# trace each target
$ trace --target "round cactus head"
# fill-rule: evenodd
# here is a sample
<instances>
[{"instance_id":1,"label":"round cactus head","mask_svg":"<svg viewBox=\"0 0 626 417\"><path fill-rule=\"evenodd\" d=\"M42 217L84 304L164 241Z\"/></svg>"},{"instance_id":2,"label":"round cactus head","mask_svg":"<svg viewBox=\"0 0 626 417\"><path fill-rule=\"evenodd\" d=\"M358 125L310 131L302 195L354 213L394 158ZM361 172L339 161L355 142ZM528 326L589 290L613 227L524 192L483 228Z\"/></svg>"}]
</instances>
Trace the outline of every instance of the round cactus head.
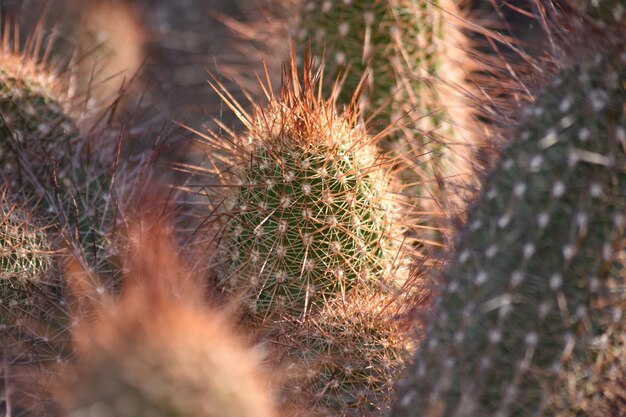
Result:
<instances>
[{"instance_id":1,"label":"round cactus head","mask_svg":"<svg viewBox=\"0 0 626 417\"><path fill-rule=\"evenodd\" d=\"M364 128L356 124L356 115L349 111L342 114L336 109L333 101L322 99L317 88L317 74L306 72L301 85L294 64L286 75L280 97L269 97L269 104L263 108L257 107L253 117L244 117L248 130L246 134L232 138L229 152L229 164L218 191L228 189L232 192L225 196L222 191L220 199L227 199L229 220L220 242L222 261L219 281L233 293L242 295L251 314L262 319L280 312L297 315L322 305L324 301L358 286L380 287L393 286L393 281L401 279L405 258L401 252L403 233L398 214L400 206L386 162L376 153L375 138L368 136Z\"/></svg>"},{"instance_id":2,"label":"round cactus head","mask_svg":"<svg viewBox=\"0 0 626 417\"><path fill-rule=\"evenodd\" d=\"M405 382L400 388L400 397L392 417L462 415L466 417L490 416L509 417L590 415L590 397L614 410L620 398L598 397L599 385L613 367L610 351L623 350L626 329L623 314L625 304L624 235L626 223L626 154L624 146L626 139L626 51L623 37L592 37L594 52L577 47L578 60L566 62L557 77L537 94L534 103L526 107L512 139L495 168L485 180L483 192L470 212L453 260L448 267L430 331Z\"/></svg>"}]
</instances>

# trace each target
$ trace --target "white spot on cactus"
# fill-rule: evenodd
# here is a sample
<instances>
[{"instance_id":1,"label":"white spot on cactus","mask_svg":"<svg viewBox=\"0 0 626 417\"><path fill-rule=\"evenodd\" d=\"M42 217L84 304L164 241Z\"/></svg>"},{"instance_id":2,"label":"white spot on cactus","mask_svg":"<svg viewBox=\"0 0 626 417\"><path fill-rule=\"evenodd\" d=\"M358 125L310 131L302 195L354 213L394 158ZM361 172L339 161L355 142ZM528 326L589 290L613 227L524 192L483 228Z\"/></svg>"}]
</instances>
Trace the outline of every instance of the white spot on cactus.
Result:
<instances>
[{"instance_id":1,"label":"white spot on cactus","mask_svg":"<svg viewBox=\"0 0 626 417\"><path fill-rule=\"evenodd\" d=\"M316 266L316 262L311 259L307 259L304 263L303 267L305 272L310 272L314 270Z\"/></svg>"},{"instance_id":2,"label":"white spot on cactus","mask_svg":"<svg viewBox=\"0 0 626 417\"><path fill-rule=\"evenodd\" d=\"M509 158L507 158L503 163L503 168L508 171L509 170L513 167L514 163L513 159Z\"/></svg>"},{"instance_id":3,"label":"white spot on cactus","mask_svg":"<svg viewBox=\"0 0 626 417\"><path fill-rule=\"evenodd\" d=\"M498 194L497 190L494 187L487 192L486 196L488 200L492 200L496 198Z\"/></svg>"},{"instance_id":4,"label":"white spot on cactus","mask_svg":"<svg viewBox=\"0 0 626 417\"><path fill-rule=\"evenodd\" d=\"M481 271L476 275L475 279L475 283L478 285L481 285L485 283L487 280L488 276L486 272L485 271Z\"/></svg>"},{"instance_id":5,"label":"white spot on cactus","mask_svg":"<svg viewBox=\"0 0 626 417\"><path fill-rule=\"evenodd\" d=\"M563 255L566 261L570 261L575 255L577 250L575 245L569 244L571 245L565 245L563 249Z\"/></svg>"},{"instance_id":6,"label":"white spot on cactus","mask_svg":"<svg viewBox=\"0 0 626 417\"><path fill-rule=\"evenodd\" d=\"M330 225L331 226L336 226L338 223L337 218L333 215L329 215L331 216L327 216L325 220L326 224Z\"/></svg>"},{"instance_id":7,"label":"white spot on cactus","mask_svg":"<svg viewBox=\"0 0 626 417\"><path fill-rule=\"evenodd\" d=\"M524 338L524 342L527 346L531 347L535 347L537 345L538 341L538 334L534 332L530 332L526 334Z\"/></svg>"},{"instance_id":8,"label":"white spot on cactus","mask_svg":"<svg viewBox=\"0 0 626 417\"><path fill-rule=\"evenodd\" d=\"M452 280L448 286L448 292L450 293L454 293L458 290L459 286L459 282L456 280Z\"/></svg>"},{"instance_id":9,"label":"white spot on cactus","mask_svg":"<svg viewBox=\"0 0 626 417\"><path fill-rule=\"evenodd\" d=\"M592 183L590 189L590 193L592 197L597 198L601 196L602 194L602 187L601 185L597 183Z\"/></svg>"},{"instance_id":10,"label":"white spot on cactus","mask_svg":"<svg viewBox=\"0 0 626 417\"><path fill-rule=\"evenodd\" d=\"M541 212L537 217L537 222L540 228L545 228L549 222L550 217L548 213L546 212Z\"/></svg>"},{"instance_id":11,"label":"white spot on cactus","mask_svg":"<svg viewBox=\"0 0 626 417\"><path fill-rule=\"evenodd\" d=\"M564 193L566 188L565 185L562 181L558 180L554 183L554 184L551 191L551 195L556 198L560 198Z\"/></svg>"},{"instance_id":12,"label":"white spot on cactus","mask_svg":"<svg viewBox=\"0 0 626 417\"><path fill-rule=\"evenodd\" d=\"M497 254L498 250L498 249L497 245L493 244L488 247L485 253L486 257L490 259L491 259Z\"/></svg>"},{"instance_id":13,"label":"white spot on cactus","mask_svg":"<svg viewBox=\"0 0 626 417\"><path fill-rule=\"evenodd\" d=\"M482 225L482 223L480 220L476 220L470 224L470 231L474 232L475 231L479 229Z\"/></svg>"},{"instance_id":14,"label":"white spot on cactus","mask_svg":"<svg viewBox=\"0 0 626 417\"><path fill-rule=\"evenodd\" d=\"M302 215L304 220L310 220L312 217L312 210L307 208L302 210Z\"/></svg>"},{"instance_id":15,"label":"white spot on cactus","mask_svg":"<svg viewBox=\"0 0 626 417\"><path fill-rule=\"evenodd\" d=\"M498 227L500 228L504 228L510 223L511 219L511 215L508 213L506 213L498 219Z\"/></svg>"},{"instance_id":16,"label":"white spot on cactus","mask_svg":"<svg viewBox=\"0 0 626 417\"><path fill-rule=\"evenodd\" d=\"M295 177L295 174L292 170L288 171L284 174L284 182L288 184L292 182Z\"/></svg>"},{"instance_id":17,"label":"white spot on cactus","mask_svg":"<svg viewBox=\"0 0 626 417\"><path fill-rule=\"evenodd\" d=\"M543 163L543 159L542 155L538 154L533 156L530 160L530 168L534 171L536 171L540 169Z\"/></svg>"},{"instance_id":18,"label":"white spot on cactus","mask_svg":"<svg viewBox=\"0 0 626 417\"><path fill-rule=\"evenodd\" d=\"M286 249L284 245L280 244L276 247L276 254L279 259L283 259L286 255Z\"/></svg>"},{"instance_id":19,"label":"white spot on cactus","mask_svg":"<svg viewBox=\"0 0 626 417\"><path fill-rule=\"evenodd\" d=\"M465 250L461 252L458 259L461 265L465 264L469 258L470 257L470 253L469 250Z\"/></svg>"},{"instance_id":20,"label":"white spot on cactus","mask_svg":"<svg viewBox=\"0 0 626 417\"><path fill-rule=\"evenodd\" d=\"M623 315L623 311L621 307L617 306L615 306L612 311L612 319L614 323L619 323L622 319Z\"/></svg>"},{"instance_id":21,"label":"white spot on cactus","mask_svg":"<svg viewBox=\"0 0 626 417\"><path fill-rule=\"evenodd\" d=\"M551 304L548 301L544 301L539 304L538 309L538 314L539 318L544 319L546 318L551 308Z\"/></svg>"},{"instance_id":22,"label":"white spot on cactus","mask_svg":"<svg viewBox=\"0 0 626 417\"><path fill-rule=\"evenodd\" d=\"M589 129L585 127L583 127L579 130L578 134L578 138L581 142L585 142L590 138L590 134L591 134Z\"/></svg>"},{"instance_id":23,"label":"white spot on cactus","mask_svg":"<svg viewBox=\"0 0 626 417\"><path fill-rule=\"evenodd\" d=\"M275 181L271 179L267 179L266 178L265 183L266 188L270 190L273 189L274 185L275 185Z\"/></svg>"},{"instance_id":24,"label":"white spot on cactus","mask_svg":"<svg viewBox=\"0 0 626 417\"><path fill-rule=\"evenodd\" d=\"M365 12L363 16L364 21L365 25L370 26L374 24L375 20L375 15L371 12Z\"/></svg>"},{"instance_id":25,"label":"white spot on cactus","mask_svg":"<svg viewBox=\"0 0 626 417\"><path fill-rule=\"evenodd\" d=\"M514 195L518 198L521 198L525 193L527 189L527 188L526 184L522 183L516 183L513 190L514 191Z\"/></svg>"},{"instance_id":26,"label":"white spot on cactus","mask_svg":"<svg viewBox=\"0 0 626 417\"><path fill-rule=\"evenodd\" d=\"M596 112L600 111L605 108L608 101L608 93L603 90L592 90L589 95L591 101L592 107Z\"/></svg>"},{"instance_id":27,"label":"white spot on cactus","mask_svg":"<svg viewBox=\"0 0 626 417\"><path fill-rule=\"evenodd\" d=\"M336 52L334 56L335 62L335 63L339 65L343 65L346 61L346 55L344 52L338 51L340 52Z\"/></svg>"},{"instance_id":28,"label":"white spot on cactus","mask_svg":"<svg viewBox=\"0 0 626 417\"><path fill-rule=\"evenodd\" d=\"M526 243L523 247L523 255L524 259L530 259L534 254L536 250L536 248L534 244L532 243Z\"/></svg>"},{"instance_id":29,"label":"white spot on cactus","mask_svg":"<svg viewBox=\"0 0 626 417\"><path fill-rule=\"evenodd\" d=\"M600 282L599 278L594 276L595 277L591 277L588 281L589 291L592 293L596 293L600 288Z\"/></svg>"},{"instance_id":30,"label":"white spot on cactus","mask_svg":"<svg viewBox=\"0 0 626 417\"><path fill-rule=\"evenodd\" d=\"M341 246L340 242L336 241L335 241L330 244L330 249L332 253L336 254L340 252L341 250Z\"/></svg>"},{"instance_id":31,"label":"white spot on cactus","mask_svg":"<svg viewBox=\"0 0 626 417\"><path fill-rule=\"evenodd\" d=\"M523 281L524 279L524 275L522 271L517 270L512 273L510 281L511 286L516 287L520 285Z\"/></svg>"},{"instance_id":32,"label":"white spot on cactus","mask_svg":"<svg viewBox=\"0 0 626 417\"><path fill-rule=\"evenodd\" d=\"M258 250L252 250L250 256L250 260L252 264L257 264L259 260L260 256L260 254Z\"/></svg>"},{"instance_id":33,"label":"white spot on cactus","mask_svg":"<svg viewBox=\"0 0 626 417\"><path fill-rule=\"evenodd\" d=\"M465 333L463 331L459 330L454 333L453 339L455 344L460 345L463 341L465 337Z\"/></svg>"},{"instance_id":34,"label":"white spot on cactus","mask_svg":"<svg viewBox=\"0 0 626 417\"><path fill-rule=\"evenodd\" d=\"M284 283L287 279L287 274L284 270L280 270L276 272L275 276L278 283Z\"/></svg>"},{"instance_id":35,"label":"white spot on cactus","mask_svg":"<svg viewBox=\"0 0 626 417\"><path fill-rule=\"evenodd\" d=\"M564 98L559 105L559 110L562 112L566 112L570 109L573 102L571 96L568 96Z\"/></svg>"},{"instance_id":36,"label":"white spot on cactus","mask_svg":"<svg viewBox=\"0 0 626 417\"><path fill-rule=\"evenodd\" d=\"M562 278L561 274L557 273L554 273L550 278L549 282L550 288L554 291L559 290L562 284Z\"/></svg>"},{"instance_id":37,"label":"white spot on cactus","mask_svg":"<svg viewBox=\"0 0 626 417\"><path fill-rule=\"evenodd\" d=\"M613 249L611 244L607 242L608 243L604 243L602 250L602 255L604 260L606 261L610 261L613 257Z\"/></svg>"},{"instance_id":38,"label":"white spot on cactus","mask_svg":"<svg viewBox=\"0 0 626 417\"><path fill-rule=\"evenodd\" d=\"M304 195L306 196L310 195L311 191L311 185L308 183L304 183L301 188Z\"/></svg>"},{"instance_id":39,"label":"white spot on cactus","mask_svg":"<svg viewBox=\"0 0 626 417\"><path fill-rule=\"evenodd\" d=\"M287 222L283 220L280 220L278 223L278 231L281 235L282 234L286 233L287 229Z\"/></svg>"},{"instance_id":40,"label":"white spot on cactus","mask_svg":"<svg viewBox=\"0 0 626 417\"><path fill-rule=\"evenodd\" d=\"M291 197L290 197L286 195L284 196L282 196L280 200L280 207L284 209L288 208L291 204Z\"/></svg>"},{"instance_id":41,"label":"white spot on cactus","mask_svg":"<svg viewBox=\"0 0 626 417\"><path fill-rule=\"evenodd\" d=\"M342 37L343 37L347 36L349 31L350 27L348 22L343 22L339 24L338 29L338 34Z\"/></svg>"},{"instance_id":42,"label":"white spot on cactus","mask_svg":"<svg viewBox=\"0 0 626 417\"><path fill-rule=\"evenodd\" d=\"M332 1L328 0L327 0L323 2L321 9L322 13L328 13L332 8Z\"/></svg>"}]
</instances>

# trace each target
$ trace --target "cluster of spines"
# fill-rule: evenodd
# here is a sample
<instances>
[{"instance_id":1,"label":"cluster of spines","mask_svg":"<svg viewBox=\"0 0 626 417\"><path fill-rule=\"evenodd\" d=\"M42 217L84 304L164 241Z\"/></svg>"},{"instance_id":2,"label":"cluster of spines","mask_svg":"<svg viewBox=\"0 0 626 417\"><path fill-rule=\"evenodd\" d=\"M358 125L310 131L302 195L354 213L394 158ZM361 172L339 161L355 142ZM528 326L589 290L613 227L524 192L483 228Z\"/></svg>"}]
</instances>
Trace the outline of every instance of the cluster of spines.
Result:
<instances>
[{"instance_id":1,"label":"cluster of spines","mask_svg":"<svg viewBox=\"0 0 626 417\"><path fill-rule=\"evenodd\" d=\"M583 56L579 61L566 60L561 71L549 85L536 93L535 103L526 106L509 146L505 149L495 169L487 175L480 197L469 211L467 224L461 232L454 259L448 265L428 334L405 381L400 386L399 399L392 413L393 417L458 415L471 416L579 415L597 410L617 410L624 405L619 396L601 396L604 378L611 365L610 355L624 345L623 292L618 289L624 285L623 256L626 204L623 191L626 184L624 142L626 138L625 88L626 60L623 38L595 38L597 53L587 52L577 44L575 51Z\"/></svg>"}]
</instances>

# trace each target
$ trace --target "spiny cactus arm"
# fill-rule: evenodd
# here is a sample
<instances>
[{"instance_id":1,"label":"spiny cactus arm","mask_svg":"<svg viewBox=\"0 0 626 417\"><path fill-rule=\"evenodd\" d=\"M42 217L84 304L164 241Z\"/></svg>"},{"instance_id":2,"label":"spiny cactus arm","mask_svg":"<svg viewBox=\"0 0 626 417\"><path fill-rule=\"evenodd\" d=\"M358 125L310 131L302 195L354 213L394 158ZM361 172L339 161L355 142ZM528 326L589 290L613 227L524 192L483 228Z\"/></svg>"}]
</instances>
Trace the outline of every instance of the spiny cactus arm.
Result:
<instances>
[{"instance_id":1,"label":"spiny cactus arm","mask_svg":"<svg viewBox=\"0 0 626 417\"><path fill-rule=\"evenodd\" d=\"M504 152L494 171L487 177L482 194L470 211L467 224L462 232L455 257L450 263L427 337L406 379L399 387L399 399L392 413L392 417L495 416L529 416L576 415L585 385L599 369L593 365L601 356L596 344L618 345L623 338L622 311L624 300L623 250L626 207L626 157L623 146L626 136L626 116L623 104L626 97L626 58L623 42L597 41L599 54L591 54L563 71L550 86L538 93L535 103L527 107L511 145Z\"/></svg>"}]
</instances>

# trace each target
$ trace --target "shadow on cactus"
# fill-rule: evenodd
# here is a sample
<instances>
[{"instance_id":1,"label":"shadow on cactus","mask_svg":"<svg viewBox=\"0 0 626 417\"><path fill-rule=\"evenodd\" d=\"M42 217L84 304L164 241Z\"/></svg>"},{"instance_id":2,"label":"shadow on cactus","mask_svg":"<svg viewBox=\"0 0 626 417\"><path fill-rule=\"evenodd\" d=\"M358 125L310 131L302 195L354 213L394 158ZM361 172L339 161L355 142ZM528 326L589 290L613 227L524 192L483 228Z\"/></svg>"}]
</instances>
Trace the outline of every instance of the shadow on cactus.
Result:
<instances>
[{"instance_id":1,"label":"shadow on cactus","mask_svg":"<svg viewBox=\"0 0 626 417\"><path fill-rule=\"evenodd\" d=\"M319 90L321 73L308 66L300 82L293 58L285 70L280 96L274 97L272 91L266 90L269 103L264 107L254 103L253 115L249 115L224 92L220 92L248 129L244 134L231 134L226 139L214 134L203 135L212 165L216 168L219 184L208 184L206 188L216 212L207 221L217 222L226 219L219 237L219 284L232 296L240 297L250 315L262 321L279 315L304 316L321 307L323 303L359 287L389 289L397 287L405 274L409 241L404 234L406 223L418 224L407 201L402 201L388 162L377 154L375 144L383 135L371 137L358 123L358 114L352 108L340 113L332 99L323 99Z\"/></svg>"},{"instance_id":2,"label":"shadow on cactus","mask_svg":"<svg viewBox=\"0 0 626 417\"><path fill-rule=\"evenodd\" d=\"M557 416L620 415L625 412L623 394L614 395L616 386L610 386L610 373L615 371L615 351L623 351L625 332L623 313L625 305L624 236L626 221L626 154L623 147L626 140L626 54L623 32L596 32L585 26L581 32L567 32L569 57L560 62L562 70L547 86L536 92L534 103L525 107L510 144L493 170L485 179L483 192L469 212L467 225L461 233L456 254L448 266L428 335L405 381L399 387L399 399L391 415L395 417L486 416ZM567 16L568 26L573 16Z\"/></svg>"}]
</instances>

